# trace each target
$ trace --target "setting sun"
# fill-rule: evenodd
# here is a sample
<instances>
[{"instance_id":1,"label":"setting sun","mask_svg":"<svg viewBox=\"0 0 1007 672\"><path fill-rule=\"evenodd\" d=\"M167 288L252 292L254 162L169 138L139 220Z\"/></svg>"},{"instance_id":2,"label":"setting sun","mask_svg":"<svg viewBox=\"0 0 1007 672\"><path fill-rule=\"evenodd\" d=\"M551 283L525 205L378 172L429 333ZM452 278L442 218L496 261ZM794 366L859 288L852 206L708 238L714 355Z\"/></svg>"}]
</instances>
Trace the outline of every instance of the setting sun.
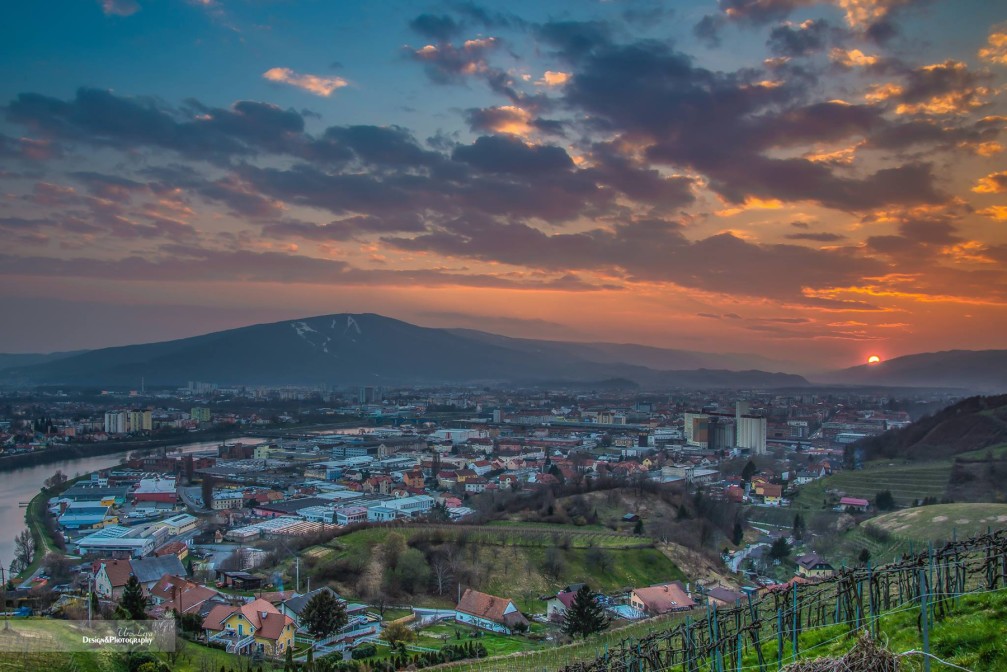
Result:
<instances>
[{"instance_id":1,"label":"setting sun","mask_svg":"<svg viewBox=\"0 0 1007 672\"><path fill-rule=\"evenodd\" d=\"M870 355L867 361L868 364L876 364L880 363L881 359L878 355Z\"/></svg>"}]
</instances>

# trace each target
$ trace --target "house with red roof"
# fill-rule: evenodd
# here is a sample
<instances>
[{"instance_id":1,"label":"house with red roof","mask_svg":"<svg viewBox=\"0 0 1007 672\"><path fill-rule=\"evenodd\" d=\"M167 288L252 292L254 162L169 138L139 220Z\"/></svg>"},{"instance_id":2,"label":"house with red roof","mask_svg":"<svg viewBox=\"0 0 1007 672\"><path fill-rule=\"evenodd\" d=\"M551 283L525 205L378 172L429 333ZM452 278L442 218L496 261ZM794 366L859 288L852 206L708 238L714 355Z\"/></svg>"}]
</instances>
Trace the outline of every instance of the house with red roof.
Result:
<instances>
[{"instance_id":1,"label":"house with red roof","mask_svg":"<svg viewBox=\"0 0 1007 672\"><path fill-rule=\"evenodd\" d=\"M676 581L670 583L635 589L631 592L630 603L632 607L651 616L673 612L690 610L697 605L690 596L681 582Z\"/></svg>"},{"instance_id":2,"label":"house with red roof","mask_svg":"<svg viewBox=\"0 0 1007 672\"><path fill-rule=\"evenodd\" d=\"M863 512L867 511L870 505L869 500L853 497L842 497L839 502L839 506L848 512Z\"/></svg>"},{"instance_id":3,"label":"house with red roof","mask_svg":"<svg viewBox=\"0 0 1007 672\"><path fill-rule=\"evenodd\" d=\"M511 599L498 597L470 589L466 589L456 607L456 614L455 621L486 630L510 635L515 627L528 627L528 622Z\"/></svg>"},{"instance_id":4,"label":"house with red roof","mask_svg":"<svg viewBox=\"0 0 1007 672\"><path fill-rule=\"evenodd\" d=\"M210 610L202 622L208 641L226 643L228 653L245 654L260 653L267 656L281 657L294 641L295 628L294 621L288 616L283 614L271 603L261 598L244 605L219 605Z\"/></svg>"}]
</instances>

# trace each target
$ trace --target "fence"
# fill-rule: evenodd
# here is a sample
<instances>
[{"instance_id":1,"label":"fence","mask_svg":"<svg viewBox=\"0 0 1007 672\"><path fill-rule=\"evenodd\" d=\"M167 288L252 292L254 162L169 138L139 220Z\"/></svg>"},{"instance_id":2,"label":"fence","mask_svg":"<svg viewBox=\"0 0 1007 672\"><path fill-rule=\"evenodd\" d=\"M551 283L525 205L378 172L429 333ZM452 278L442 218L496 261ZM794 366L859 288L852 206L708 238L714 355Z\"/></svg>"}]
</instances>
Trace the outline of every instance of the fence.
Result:
<instances>
[{"instance_id":1,"label":"fence","mask_svg":"<svg viewBox=\"0 0 1007 672\"><path fill-rule=\"evenodd\" d=\"M950 611L955 601L966 592L999 589L1007 586L1007 529L905 555L900 561L883 566L846 569L827 580L815 583L793 583L728 609L708 609L700 619L688 617L676 626L638 638L626 638L588 661L566 664L563 672L653 672L674 669L686 672L739 670L745 657L756 660L759 672L780 667L785 658L796 659L800 654L801 631L839 624L854 630L865 628L875 633L880 613L918 603L924 646L928 647L928 625Z\"/></svg>"}]
</instances>

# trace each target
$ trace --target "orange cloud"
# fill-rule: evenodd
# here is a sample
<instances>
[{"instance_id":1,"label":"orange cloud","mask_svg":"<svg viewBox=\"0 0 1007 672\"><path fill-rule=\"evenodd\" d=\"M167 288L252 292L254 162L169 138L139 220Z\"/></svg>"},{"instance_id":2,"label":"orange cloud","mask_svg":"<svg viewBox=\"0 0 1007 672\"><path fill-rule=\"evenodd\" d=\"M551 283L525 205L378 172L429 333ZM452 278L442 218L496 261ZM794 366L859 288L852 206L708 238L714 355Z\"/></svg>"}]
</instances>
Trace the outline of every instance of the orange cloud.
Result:
<instances>
[{"instance_id":1,"label":"orange cloud","mask_svg":"<svg viewBox=\"0 0 1007 672\"><path fill-rule=\"evenodd\" d=\"M551 87L556 87L561 86L567 83L571 76L570 73L559 71L546 71L540 80L536 81L536 85Z\"/></svg>"},{"instance_id":2,"label":"orange cloud","mask_svg":"<svg viewBox=\"0 0 1007 672\"><path fill-rule=\"evenodd\" d=\"M292 69L276 67L266 71L262 76L269 81L287 84L304 90L315 95L326 97L330 96L335 90L347 86L348 82L340 77L325 77L316 75L295 73Z\"/></svg>"},{"instance_id":3,"label":"orange cloud","mask_svg":"<svg viewBox=\"0 0 1007 672\"><path fill-rule=\"evenodd\" d=\"M971 190L976 193L995 194L1003 193L1007 192L1007 171L999 171L1001 172L992 173L978 180L976 184Z\"/></svg>"},{"instance_id":4,"label":"orange cloud","mask_svg":"<svg viewBox=\"0 0 1007 672\"><path fill-rule=\"evenodd\" d=\"M853 146L836 150L830 152L822 151L816 151L805 154L803 158L812 162L819 163L824 163L834 165L850 165L854 161L859 144Z\"/></svg>"},{"instance_id":5,"label":"orange cloud","mask_svg":"<svg viewBox=\"0 0 1007 672\"><path fill-rule=\"evenodd\" d=\"M988 246L978 241L966 241L952 246L948 246L942 249L942 254L949 257L956 263L980 263L989 264L997 262L988 255Z\"/></svg>"},{"instance_id":6,"label":"orange cloud","mask_svg":"<svg viewBox=\"0 0 1007 672\"><path fill-rule=\"evenodd\" d=\"M848 24L851 28L861 29L865 28L888 15L894 7L910 4L913 0L837 0L836 4L845 12L845 17Z\"/></svg>"},{"instance_id":7,"label":"orange cloud","mask_svg":"<svg viewBox=\"0 0 1007 672\"><path fill-rule=\"evenodd\" d=\"M879 60L877 56L867 55L858 49L845 50L838 48L834 48L830 53L830 60L835 63L848 68L869 66L876 64Z\"/></svg>"},{"instance_id":8,"label":"orange cloud","mask_svg":"<svg viewBox=\"0 0 1007 672\"><path fill-rule=\"evenodd\" d=\"M986 157L993 156L1000 153L1004 150L1003 146L999 142L991 141L974 143L965 142L959 143L957 146L968 150L980 156Z\"/></svg>"},{"instance_id":9,"label":"orange cloud","mask_svg":"<svg viewBox=\"0 0 1007 672\"><path fill-rule=\"evenodd\" d=\"M484 116L487 129L499 133L503 133L527 137L533 130L531 124L532 116L528 111L516 106L508 105L490 108Z\"/></svg>"},{"instance_id":10,"label":"orange cloud","mask_svg":"<svg viewBox=\"0 0 1007 672\"><path fill-rule=\"evenodd\" d=\"M1007 221L1007 206L996 205L978 211L978 214L1000 221Z\"/></svg>"},{"instance_id":11,"label":"orange cloud","mask_svg":"<svg viewBox=\"0 0 1007 672\"><path fill-rule=\"evenodd\" d=\"M1007 65L1007 24L1002 24L991 29L988 39L987 46L978 51L978 55L980 59L988 62Z\"/></svg>"},{"instance_id":12,"label":"orange cloud","mask_svg":"<svg viewBox=\"0 0 1007 672\"><path fill-rule=\"evenodd\" d=\"M918 71L940 78L962 77L961 85L957 88L952 89L919 102L905 102L898 105L895 111L899 114L915 114L922 113L932 115L963 114L986 104L986 99L996 91L989 87L966 82L967 64L949 59L944 62L924 66Z\"/></svg>"},{"instance_id":13,"label":"orange cloud","mask_svg":"<svg viewBox=\"0 0 1007 672\"><path fill-rule=\"evenodd\" d=\"M867 101L872 103L877 102L881 102L900 95L903 93L903 88L895 83L872 84L864 96Z\"/></svg>"},{"instance_id":14,"label":"orange cloud","mask_svg":"<svg viewBox=\"0 0 1007 672\"><path fill-rule=\"evenodd\" d=\"M741 204L718 211L715 214L719 216L731 216L752 210L765 210L780 209L784 207L784 203L776 199L763 199L756 197L746 197L745 201Z\"/></svg>"}]
</instances>

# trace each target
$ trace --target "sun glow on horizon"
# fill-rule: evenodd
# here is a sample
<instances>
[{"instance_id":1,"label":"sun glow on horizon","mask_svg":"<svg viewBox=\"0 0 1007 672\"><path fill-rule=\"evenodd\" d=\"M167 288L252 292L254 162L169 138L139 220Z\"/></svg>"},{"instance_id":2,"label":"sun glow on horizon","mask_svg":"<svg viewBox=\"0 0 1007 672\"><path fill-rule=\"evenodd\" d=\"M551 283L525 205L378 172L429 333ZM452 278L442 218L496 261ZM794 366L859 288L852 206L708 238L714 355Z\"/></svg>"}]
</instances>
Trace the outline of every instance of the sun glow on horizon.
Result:
<instances>
[{"instance_id":1,"label":"sun glow on horizon","mask_svg":"<svg viewBox=\"0 0 1007 672\"><path fill-rule=\"evenodd\" d=\"M877 355L873 355L869 356L867 361L868 365L878 364L881 362L881 358Z\"/></svg>"}]
</instances>

